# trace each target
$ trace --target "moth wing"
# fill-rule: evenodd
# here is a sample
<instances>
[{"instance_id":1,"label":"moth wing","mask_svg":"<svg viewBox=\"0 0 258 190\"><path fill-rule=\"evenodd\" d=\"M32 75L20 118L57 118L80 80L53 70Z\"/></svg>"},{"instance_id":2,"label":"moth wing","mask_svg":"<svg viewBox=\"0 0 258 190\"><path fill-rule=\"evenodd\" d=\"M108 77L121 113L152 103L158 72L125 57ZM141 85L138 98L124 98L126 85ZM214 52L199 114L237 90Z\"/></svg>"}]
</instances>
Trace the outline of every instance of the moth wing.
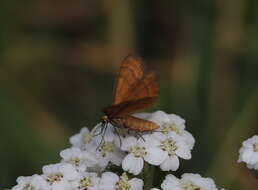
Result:
<instances>
[{"instance_id":1,"label":"moth wing","mask_svg":"<svg viewBox=\"0 0 258 190\"><path fill-rule=\"evenodd\" d=\"M146 75L133 86L132 86L130 91L124 99L124 101L130 101L142 99L150 97L156 97L158 94L158 85L156 81L156 77L155 77L154 73L150 73Z\"/></svg>"},{"instance_id":2,"label":"moth wing","mask_svg":"<svg viewBox=\"0 0 258 190\"><path fill-rule=\"evenodd\" d=\"M104 107L104 112L109 118L120 117L128 115L133 112L141 110L151 105L156 101L156 97L146 97L141 99L129 101L123 102L119 104L112 105L105 108Z\"/></svg>"},{"instance_id":3,"label":"moth wing","mask_svg":"<svg viewBox=\"0 0 258 190\"><path fill-rule=\"evenodd\" d=\"M132 88L136 86L140 80L144 77L144 70L142 65L140 61L139 60L132 56L128 56L123 60L117 77L113 95L113 104L119 104L128 100L128 94L130 94L132 90Z\"/></svg>"}]
</instances>

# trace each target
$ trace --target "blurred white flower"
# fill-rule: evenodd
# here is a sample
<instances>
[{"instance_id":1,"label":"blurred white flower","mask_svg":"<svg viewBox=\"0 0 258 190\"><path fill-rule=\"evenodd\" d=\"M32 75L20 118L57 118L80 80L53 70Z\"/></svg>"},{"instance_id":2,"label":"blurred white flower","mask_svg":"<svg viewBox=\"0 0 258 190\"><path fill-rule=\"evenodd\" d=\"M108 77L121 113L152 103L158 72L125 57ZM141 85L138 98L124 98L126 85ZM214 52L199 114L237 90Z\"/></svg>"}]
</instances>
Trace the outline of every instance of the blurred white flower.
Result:
<instances>
[{"instance_id":1,"label":"blurred white flower","mask_svg":"<svg viewBox=\"0 0 258 190\"><path fill-rule=\"evenodd\" d=\"M247 164L248 168L252 169L258 169L258 135L256 135L246 140L242 143L242 146L239 151L239 157L238 162L245 162Z\"/></svg>"},{"instance_id":2,"label":"blurred white flower","mask_svg":"<svg viewBox=\"0 0 258 190\"><path fill-rule=\"evenodd\" d=\"M157 188L156 188L152 188L149 190L161 190Z\"/></svg>"},{"instance_id":3,"label":"blurred white flower","mask_svg":"<svg viewBox=\"0 0 258 190\"><path fill-rule=\"evenodd\" d=\"M97 160L95 154L91 154L91 153L86 151L82 151L82 150L76 147L72 147L64 150L60 152L60 156L63 158L62 161L63 162L72 164L77 170L81 171L85 171L87 169L85 168L91 167L97 164Z\"/></svg>"},{"instance_id":4,"label":"blurred white flower","mask_svg":"<svg viewBox=\"0 0 258 190\"><path fill-rule=\"evenodd\" d=\"M137 175L142 171L144 164L144 160L150 164L153 165L160 165L165 159L167 155L167 153L161 150L159 147L153 146L152 139L148 139L152 137L149 135L143 135L143 137L138 139L134 137L128 137L123 140L121 149L128 152L129 153L124 159L122 163L122 167L124 171L127 171L132 174Z\"/></svg>"},{"instance_id":5,"label":"blurred white flower","mask_svg":"<svg viewBox=\"0 0 258 190\"><path fill-rule=\"evenodd\" d=\"M143 188L143 182L142 180L137 178L133 178L129 180L128 176L124 172L120 177L116 174L112 172L104 172L101 177L99 186L99 190L142 190Z\"/></svg>"},{"instance_id":6,"label":"blurred white flower","mask_svg":"<svg viewBox=\"0 0 258 190\"><path fill-rule=\"evenodd\" d=\"M162 111L155 111L157 112L149 113L145 113L135 114L136 117L138 117L146 119L156 123L161 127L156 131L161 131L163 134L168 135L175 133L183 138L185 142L189 145L190 149L192 149L195 143L195 140L191 133L185 130L185 120L183 119L179 116L175 114L168 114Z\"/></svg>"},{"instance_id":7,"label":"blurred white flower","mask_svg":"<svg viewBox=\"0 0 258 190\"><path fill-rule=\"evenodd\" d=\"M38 175L32 175L34 176L29 176L27 177L21 176L17 178L17 183L19 183L10 190L50 190L50 186L42 176Z\"/></svg>"},{"instance_id":8,"label":"blurred white flower","mask_svg":"<svg viewBox=\"0 0 258 190\"><path fill-rule=\"evenodd\" d=\"M43 176L46 180L51 186L51 190L70 190L72 187L70 182L79 178L79 174L73 166L72 164L63 163L59 163L57 164L52 164L44 166L42 170L43 170Z\"/></svg>"},{"instance_id":9,"label":"blurred white flower","mask_svg":"<svg viewBox=\"0 0 258 190\"><path fill-rule=\"evenodd\" d=\"M253 169L258 170L258 161L256 164L250 165L252 164L247 164L247 166L249 169Z\"/></svg>"},{"instance_id":10,"label":"blurred white flower","mask_svg":"<svg viewBox=\"0 0 258 190\"><path fill-rule=\"evenodd\" d=\"M72 182L72 184L73 190L98 190L99 182L100 178L99 177L98 178L96 173L80 172L79 177Z\"/></svg>"},{"instance_id":11,"label":"blurred white flower","mask_svg":"<svg viewBox=\"0 0 258 190\"><path fill-rule=\"evenodd\" d=\"M156 133L152 135L153 137L151 140L152 145L156 145L165 155L165 160L161 163L160 167L163 171L167 171L171 170L172 171L176 171L179 167L179 159L178 157L185 159L191 159L191 153L190 148L186 143L182 137L174 133L173 133L168 136L161 133Z\"/></svg>"},{"instance_id":12,"label":"blurred white flower","mask_svg":"<svg viewBox=\"0 0 258 190\"><path fill-rule=\"evenodd\" d=\"M205 190L217 190L217 188L214 182L211 178L204 178L202 177L198 174L193 174L187 173L182 175L181 179L179 179L173 175L171 174L167 175L165 179L162 183L161 186L163 190Z\"/></svg>"}]
</instances>

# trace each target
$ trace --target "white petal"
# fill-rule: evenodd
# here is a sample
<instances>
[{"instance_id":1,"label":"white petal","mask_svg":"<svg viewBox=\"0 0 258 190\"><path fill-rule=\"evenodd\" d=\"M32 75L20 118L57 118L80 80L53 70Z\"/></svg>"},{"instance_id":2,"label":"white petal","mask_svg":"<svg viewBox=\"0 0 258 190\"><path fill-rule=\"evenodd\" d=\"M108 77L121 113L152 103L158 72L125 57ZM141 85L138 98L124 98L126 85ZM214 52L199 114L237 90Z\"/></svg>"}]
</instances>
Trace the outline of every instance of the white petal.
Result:
<instances>
[{"instance_id":1,"label":"white petal","mask_svg":"<svg viewBox=\"0 0 258 190\"><path fill-rule=\"evenodd\" d=\"M76 135L71 136L69 140L70 143L75 146L79 146L80 145L81 135L82 134L74 134Z\"/></svg>"},{"instance_id":2,"label":"white petal","mask_svg":"<svg viewBox=\"0 0 258 190\"><path fill-rule=\"evenodd\" d=\"M169 176L168 174L163 182L162 181L161 188L164 190L181 190L180 185L180 180L178 178L171 174L169 174Z\"/></svg>"},{"instance_id":3,"label":"white petal","mask_svg":"<svg viewBox=\"0 0 258 190\"><path fill-rule=\"evenodd\" d=\"M151 148L146 148L147 153L148 154L144 156L144 160L145 160L149 163L153 165L159 165L167 158L168 154L167 152L163 151L159 148L153 147L149 147Z\"/></svg>"},{"instance_id":4,"label":"white petal","mask_svg":"<svg viewBox=\"0 0 258 190\"><path fill-rule=\"evenodd\" d=\"M168 114L168 116L171 122L172 122L179 126L184 126L185 122L185 120L179 116L175 114Z\"/></svg>"},{"instance_id":5,"label":"white petal","mask_svg":"<svg viewBox=\"0 0 258 190\"><path fill-rule=\"evenodd\" d=\"M124 139L123 138L121 149L127 151L133 146L138 145L138 142L136 138L134 137L128 137Z\"/></svg>"},{"instance_id":6,"label":"white petal","mask_svg":"<svg viewBox=\"0 0 258 190\"><path fill-rule=\"evenodd\" d=\"M167 139L167 136L162 133L155 133L154 132L153 137L159 141L163 141Z\"/></svg>"},{"instance_id":7,"label":"white petal","mask_svg":"<svg viewBox=\"0 0 258 190\"><path fill-rule=\"evenodd\" d=\"M149 119L152 115L152 113L136 113L134 114L133 115L133 116L143 119Z\"/></svg>"},{"instance_id":8,"label":"white petal","mask_svg":"<svg viewBox=\"0 0 258 190\"><path fill-rule=\"evenodd\" d=\"M63 181L53 183L51 187L53 187L50 189L55 190L71 190L72 188L71 184L67 181L65 180L61 180Z\"/></svg>"},{"instance_id":9,"label":"white petal","mask_svg":"<svg viewBox=\"0 0 258 190\"><path fill-rule=\"evenodd\" d=\"M117 166L120 166L124 157L125 157L125 153L123 152L118 148L114 147L114 152L110 152L106 157L103 158L105 159L109 162L110 162Z\"/></svg>"},{"instance_id":10,"label":"white petal","mask_svg":"<svg viewBox=\"0 0 258 190\"><path fill-rule=\"evenodd\" d=\"M144 147L148 147L159 146L160 144L160 140L159 142L158 138L156 138L155 134L150 134L146 135L143 135L143 138L144 140L142 144Z\"/></svg>"},{"instance_id":11,"label":"white petal","mask_svg":"<svg viewBox=\"0 0 258 190\"><path fill-rule=\"evenodd\" d=\"M187 131L185 131L183 132L183 136L185 140L185 141L190 148L191 150L194 146L195 142L195 140L192 134Z\"/></svg>"},{"instance_id":12,"label":"white petal","mask_svg":"<svg viewBox=\"0 0 258 190\"><path fill-rule=\"evenodd\" d=\"M131 187L130 190L142 190L143 188L143 181L140 179L136 178L132 178L128 183L129 183Z\"/></svg>"},{"instance_id":13,"label":"white petal","mask_svg":"<svg viewBox=\"0 0 258 190\"><path fill-rule=\"evenodd\" d=\"M75 147L71 147L73 148L68 148L63 150L60 152L60 156L65 159L68 159L72 157L79 156L82 152L79 148Z\"/></svg>"},{"instance_id":14,"label":"white petal","mask_svg":"<svg viewBox=\"0 0 258 190\"><path fill-rule=\"evenodd\" d=\"M157 111L153 113L151 118L149 118L149 120L154 122L161 126L162 124L162 123L166 122L170 122L169 121L168 115L164 112L162 111Z\"/></svg>"},{"instance_id":15,"label":"white petal","mask_svg":"<svg viewBox=\"0 0 258 190\"><path fill-rule=\"evenodd\" d=\"M250 158L250 164L256 164L258 161L258 152L253 152L253 153Z\"/></svg>"},{"instance_id":16,"label":"white petal","mask_svg":"<svg viewBox=\"0 0 258 190\"><path fill-rule=\"evenodd\" d=\"M179 160L177 156L170 156L172 157L167 157L167 158L160 166L161 170L166 171L170 171L168 170L175 171L179 168Z\"/></svg>"},{"instance_id":17,"label":"white petal","mask_svg":"<svg viewBox=\"0 0 258 190\"><path fill-rule=\"evenodd\" d=\"M176 155L184 159L191 159L191 153L190 148L186 143L181 141L182 142L177 142L178 149L175 151Z\"/></svg>"},{"instance_id":18,"label":"white petal","mask_svg":"<svg viewBox=\"0 0 258 190\"><path fill-rule=\"evenodd\" d=\"M252 160L250 160L253 153L252 151L247 149L247 150L244 151L242 155L242 160L245 162L250 164L250 161Z\"/></svg>"},{"instance_id":19,"label":"white petal","mask_svg":"<svg viewBox=\"0 0 258 190\"><path fill-rule=\"evenodd\" d=\"M131 173L135 175L138 175L142 170L144 163L142 158L137 158L132 155L134 154L128 154L124 159L122 162L122 167L124 171L129 171L127 172Z\"/></svg>"},{"instance_id":20,"label":"white petal","mask_svg":"<svg viewBox=\"0 0 258 190\"><path fill-rule=\"evenodd\" d=\"M73 180L79 177L79 174L73 166L74 165L69 164L65 164L60 167L60 172L64 174L64 178L66 178L68 180Z\"/></svg>"},{"instance_id":21,"label":"white petal","mask_svg":"<svg viewBox=\"0 0 258 190\"><path fill-rule=\"evenodd\" d=\"M99 186L99 190L114 190L116 189L115 185L116 183L119 179L119 178L115 173L111 172L106 172L104 173L103 173L101 177Z\"/></svg>"}]
</instances>

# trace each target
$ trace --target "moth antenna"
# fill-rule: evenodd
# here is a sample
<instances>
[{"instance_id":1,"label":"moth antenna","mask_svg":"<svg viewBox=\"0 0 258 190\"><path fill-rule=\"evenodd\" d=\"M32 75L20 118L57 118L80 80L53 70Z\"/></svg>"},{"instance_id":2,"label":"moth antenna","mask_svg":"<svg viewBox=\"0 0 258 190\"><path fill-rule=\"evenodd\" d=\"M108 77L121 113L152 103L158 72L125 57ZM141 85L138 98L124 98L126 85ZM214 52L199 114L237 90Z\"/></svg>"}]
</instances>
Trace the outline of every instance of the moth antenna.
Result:
<instances>
[{"instance_id":1,"label":"moth antenna","mask_svg":"<svg viewBox=\"0 0 258 190\"><path fill-rule=\"evenodd\" d=\"M107 127L107 123L102 123L101 126L101 132L94 136L102 135L101 136L101 140L97 147L96 146L96 150L98 150L102 143L103 143L105 134L106 132Z\"/></svg>"},{"instance_id":2,"label":"moth antenna","mask_svg":"<svg viewBox=\"0 0 258 190\"><path fill-rule=\"evenodd\" d=\"M100 124L102 125L97 126L97 127L95 130L96 132L97 128L102 127L101 128L100 132L96 133L98 134L93 134L93 137L95 137L102 134L103 132L103 130L105 123Z\"/></svg>"}]
</instances>

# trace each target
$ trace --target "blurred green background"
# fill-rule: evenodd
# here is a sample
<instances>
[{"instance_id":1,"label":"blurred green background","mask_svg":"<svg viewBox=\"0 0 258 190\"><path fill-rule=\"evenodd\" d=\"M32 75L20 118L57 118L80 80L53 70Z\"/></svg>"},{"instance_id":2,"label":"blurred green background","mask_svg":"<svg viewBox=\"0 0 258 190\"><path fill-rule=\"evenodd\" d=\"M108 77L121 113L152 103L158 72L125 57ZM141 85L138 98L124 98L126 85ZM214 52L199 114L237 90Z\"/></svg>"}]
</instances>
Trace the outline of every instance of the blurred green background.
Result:
<instances>
[{"instance_id":1,"label":"blurred green background","mask_svg":"<svg viewBox=\"0 0 258 190\"><path fill-rule=\"evenodd\" d=\"M26 1L10 0L0 2L0 13L2 20L0 27L0 147L0 189L11 187L18 176L40 173L43 165L59 162L59 151L69 146L68 138L79 131L82 126L93 127L100 119L102 107L111 103L113 83L121 60L130 53L140 56L145 62L148 69L156 71L159 76L160 90L159 102L149 111L160 110L178 114L187 120L187 130L192 132L196 140L192 160L183 162L178 173L190 172L212 177L218 186L236 190L257 190L258 182L251 174L244 164L237 164L238 152L242 141L258 132L258 0L197 0L193 1L167 0L160 1L150 0L94 0L36 0Z\"/></svg>"}]
</instances>

